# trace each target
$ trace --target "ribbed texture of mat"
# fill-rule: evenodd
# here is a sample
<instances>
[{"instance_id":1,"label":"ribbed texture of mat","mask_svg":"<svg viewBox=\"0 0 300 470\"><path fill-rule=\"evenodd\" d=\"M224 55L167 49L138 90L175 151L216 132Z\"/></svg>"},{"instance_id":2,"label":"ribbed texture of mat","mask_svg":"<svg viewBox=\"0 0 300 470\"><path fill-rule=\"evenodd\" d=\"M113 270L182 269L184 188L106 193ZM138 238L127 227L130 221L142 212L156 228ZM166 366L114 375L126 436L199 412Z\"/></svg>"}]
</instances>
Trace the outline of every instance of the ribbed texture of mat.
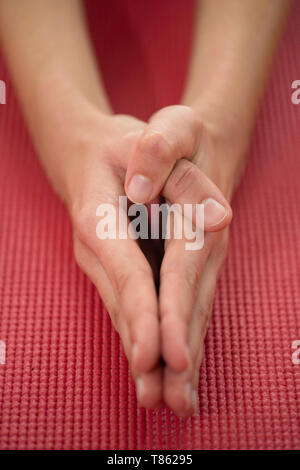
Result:
<instances>
[{"instance_id":1,"label":"ribbed texture of mat","mask_svg":"<svg viewBox=\"0 0 300 470\"><path fill-rule=\"evenodd\" d=\"M300 449L300 366L291 362L293 340L300 339L300 106L291 104L291 82L300 78L300 6L298 1L279 51L255 132L247 172L234 201L234 217L228 260L218 286L212 322L208 333L199 386L200 414L184 422L168 410L154 412L137 409L134 387L117 335L95 289L73 261L70 223L65 210L52 192L34 153L5 69L1 61L0 79L7 81L7 105L0 105L0 339L7 344L7 365L0 365L0 449ZM103 66L105 82L117 111L132 113L145 118L158 108L178 101L186 70L192 25L193 3L177 1L151 2L107 0L103 2L90 1L88 7L96 50Z\"/></svg>"}]
</instances>

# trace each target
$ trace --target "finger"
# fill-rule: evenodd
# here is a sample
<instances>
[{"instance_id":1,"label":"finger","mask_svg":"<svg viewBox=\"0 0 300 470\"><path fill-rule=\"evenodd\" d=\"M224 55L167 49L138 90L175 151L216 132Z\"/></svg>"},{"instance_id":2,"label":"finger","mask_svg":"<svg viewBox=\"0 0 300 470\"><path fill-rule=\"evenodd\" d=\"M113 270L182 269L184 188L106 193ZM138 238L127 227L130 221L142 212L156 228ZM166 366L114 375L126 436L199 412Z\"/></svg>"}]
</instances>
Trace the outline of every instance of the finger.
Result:
<instances>
[{"instance_id":1,"label":"finger","mask_svg":"<svg viewBox=\"0 0 300 470\"><path fill-rule=\"evenodd\" d=\"M207 237L207 244L211 250L205 262L201 275L201 279L197 289L196 299L193 306L189 329L188 339L190 355L190 361L189 366L186 371L179 373L169 367L168 374L165 374L164 381L164 400L178 415L189 415L198 410L198 393L199 373L203 352L204 342L211 315L216 283L220 268L225 258L225 249L227 236L216 234L209 234Z\"/></svg>"},{"instance_id":2,"label":"finger","mask_svg":"<svg viewBox=\"0 0 300 470\"><path fill-rule=\"evenodd\" d=\"M110 281L121 310L128 324L130 336L130 346L132 350L132 359L134 368L141 372L147 372L155 366L160 356L160 343L157 298L152 272L150 266L135 240L129 239L110 239L98 240L95 228L99 220L93 216L94 209L87 208L77 219L79 238L85 240L89 247L94 252L105 271Z\"/></svg>"},{"instance_id":3,"label":"finger","mask_svg":"<svg viewBox=\"0 0 300 470\"><path fill-rule=\"evenodd\" d=\"M163 368L161 364L159 364L153 369L149 373L139 374L136 380L136 389L138 404L143 407L148 408L156 408L161 406L163 402Z\"/></svg>"},{"instance_id":4,"label":"finger","mask_svg":"<svg viewBox=\"0 0 300 470\"><path fill-rule=\"evenodd\" d=\"M77 236L74 236L74 253L76 261L79 266L89 278L92 281L100 295L101 299L109 313L112 322L115 329L119 332L119 323L118 319L120 312L120 308L111 284L104 270L96 256L86 245L79 240ZM126 356L129 349L129 343L125 340L128 338L122 338Z\"/></svg>"},{"instance_id":5,"label":"finger","mask_svg":"<svg viewBox=\"0 0 300 470\"><path fill-rule=\"evenodd\" d=\"M186 106L170 106L159 111L152 117L149 124L138 141L129 159L125 182L125 186L126 194L132 202L139 203L146 203L152 200L159 195L176 161L183 157L192 157L198 148L201 126L192 109Z\"/></svg>"},{"instance_id":6,"label":"finger","mask_svg":"<svg viewBox=\"0 0 300 470\"><path fill-rule=\"evenodd\" d=\"M75 236L74 241L74 249L77 262L95 285L99 293L104 304L109 312L113 325L120 335L125 353L130 365L133 376L136 381L138 402L140 406L149 407L156 407L160 405L162 401L162 377L163 373L161 364L159 364L152 370L147 373L139 374L132 362L132 352L131 343L128 326L120 310L120 307L116 298L111 284L104 270L100 264L97 258L91 250L84 245Z\"/></svg>"},{"instance_id":7,"label":"finger","mask_svg":"<svg viewBox=\"0 0 300 470\"><path fill-rule=\"evenodd\" d=\"M214 285L208 282L210 297L208 298L206 290L200 287L203 281L203 274L206 269L206 265L203 270L200 285L197 290L196 300L195 300L190 317L188 339L190 358L188 368L183 372L175 370L169 366L166 367L164 377L164 390L163 394L165 403L180 416L187 417L198 411L198 391L199 371L202 358L204 341L205 336L211 311L211 300L213 299Z\"/></svg>"},{"instance_id":8,"label":"finger","mask_svg":"<svg viewBox=\"0 0 300 470\"><path fill-rule=\"evenodd\" d=\"M134 367L141 372L146 372L152 369L158 361L160 353L160 343L157 298L152 271L146 259L135 241L131 240L105 240L103 248L98 252L104 267L111 281L122 311L127 322L132 344L132 358Z\"/></svg>"},{"instance_id":9,"label":"finger","mask_svg":"<svg viewBox=\"0 0 300 470\"><path fill-rule=\"evenodd\" d=\"M180 159L176 164L172 172L167 180L162 192L163 196L173 204L180 204L183 215L185 212L184 204L193 204L191 215L191 219L195 225L207 231L218 231L228 226L232 218L232 211L230 206L223 194L215 184L192 162L186 159ZM196 204L204 204L203 221L200 214L196 209Z\"/></svg>"},{"instance_id":10,"label":"finger","mask_svg":"<svg viewBox=\"0 0 300 470\"><path fill-rule=\"evenodd\" d=\"M214 245L203 270L201 281L198 292L198 296L193 310L192 319L190 326L190 338L189 342L192 360L191 368L192 374L192 382L194 390L197 390L199 379L199 369L203 352L203 347L206 334L211 316L217 281L222 266L226 257L227 247L228 231L219 235L211 234L215 239Z\"/></svg>"},{"instance_id":11,"label":"finger","mask_svg":"<svg viewBox=\"0 0 300 470\"><path fill-rule=\"evenodd\" d=\"M168 243L161 269L159 300L159 309L161 320L161 330L162 352L163 357L167 365L175 371L182 372L188 368L191 360L191 353L189 349L189 331L192 312L197 295L202 272L209 252L209 247L204 243L202 250L192 251L185 250L185 239L181 240L173 240Z\"/></svg>"},{"instance_id":12,"label":"finger","mask_svg":"<svg viewBox=\"0 0 300 470\"><path fill-rule=\"evenodd\" d=\"M163 386L163 398L166 405L176 413L180 417L189 417L197 411L197 396L194 392L191 382L188 378L187 373L178 373L168 366L166 366L164 371Z\"/></svg>"},{"instance_id":13,"label":"finger","mask_svg":"<svg viewBox=\"0 0 300 470\"><path fill-rule=\"evenodd\" d=\"M163 395L165 403L180 416L187 417L197 412L199 407L198 398L199 371L203 353L204 340L207 328L211 310L211 306L204 310L200 308L203 291L199 290L193 310L189 327L189 342L190 360L188 368L183 372L179 372L168 366L166 367L164 375L164 384Z\"/></svg>"},{"instance_id":14,"label":"finger","mask_svg":"<svg viewBox=\"0 0 300 470\"><path fill-rule=\"evenodd\" d=\"M197 299L203 271L212 248L215 234L207 234L202 249L195 251L189 251L185 249L185 240L170 240L167 246L166 252L161 269L161 286L159 298L159 306L161 322L162 354L169 372L164 379L164 401L177 413L191 414L195 404L195 395L192 380L194 374L195 360L195 353L191 346L190 331L195 303ZM178 381L178 388L174 389L174 381Z\"/></svg>"},{"instance_id":15,"label":"finger","mask_svg":"<svg viewBox=\"0 0 300 470\"><path fill-rule=\"evenodd\" d=\"M137 398L139 406L147 408L157 408L162 404L163 396L163 370L162 365L159 361L154 367L154 368L145 373L141 373L134 368L134 363L132 355L132 349L130 346L130 334L128 324L124 316L121 315L119 322L119 331L123 341L124 349L130 365L132 374L135 381ZM125 345L129 345L126 353Z\"/></svg>"}]
</instances>

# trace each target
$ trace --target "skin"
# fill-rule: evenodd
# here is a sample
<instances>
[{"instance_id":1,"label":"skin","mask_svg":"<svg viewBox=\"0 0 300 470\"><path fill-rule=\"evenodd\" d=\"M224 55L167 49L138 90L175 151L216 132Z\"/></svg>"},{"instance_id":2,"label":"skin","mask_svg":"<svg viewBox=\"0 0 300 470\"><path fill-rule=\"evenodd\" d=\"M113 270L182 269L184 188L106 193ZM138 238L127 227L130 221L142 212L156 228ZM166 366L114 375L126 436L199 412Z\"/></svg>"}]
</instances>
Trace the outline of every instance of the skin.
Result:
<instances>
[{"instance_id":1,"label":"skin","mask_svg":"<svg viewBox=\"0 0 300 470\"><path fill-rule=\"evenodd\" d=\"M197 390L204 340L210 317L218 274L226 256L229 225L232 215L229 203L241 176L257 109L271 61L290 3L286 0L226 0L221 7L218 0L199 1L195 30L195 42L186 87L181 104L159 110L146 122L124 115L115 115L111 109L97 69L85 24L83 10L79 0L0 0L0 18L1 42L26 120L42 163L55 190L65 203L70 215L74 230L74 249L76 260L95 285L109 312L113 323L120 335L137 387L137 395L140 406L155 407L165 403L180 416L189 416L197 410ZM164 247L150 241L141 246L134 240L99 240L96 236L96 209L100 203L109 202L117 205L119 195L127 195L134 202L129 185L136 174L150 180L151 194L137 201L148 203L159 196L176 203L198 203L212 197L224 208L223 217L206 226L204 249L197 251L185 251L185 240L168 239ZM159 281L159 296L155 289Z\"/></svg>"}]
</instances>

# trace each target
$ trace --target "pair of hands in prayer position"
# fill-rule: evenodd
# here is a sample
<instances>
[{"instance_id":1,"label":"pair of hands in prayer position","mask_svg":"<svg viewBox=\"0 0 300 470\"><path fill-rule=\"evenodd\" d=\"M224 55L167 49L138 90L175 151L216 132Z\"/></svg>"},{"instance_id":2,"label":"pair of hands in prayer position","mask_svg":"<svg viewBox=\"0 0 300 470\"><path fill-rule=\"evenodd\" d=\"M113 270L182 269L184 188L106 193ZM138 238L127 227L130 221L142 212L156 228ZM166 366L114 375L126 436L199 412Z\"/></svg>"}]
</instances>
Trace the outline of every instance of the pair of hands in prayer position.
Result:
<instances>
[{"instance_id":1,"label":"pair of hands in prayer position","mask_svg":"<svg viewBox=\"0 0 300 470\"><path fill-rule=\"evenodd\" d=\"M211 312L217 277L227 252L228 226L232 217L231 208L225 197L213 180L222 187L229 199L236 182L236 172L226 168L226 154L236 152L230 138L212 122L205 122L191 107L178 105L166 107L155 113L147 123L126 115L114 115L94 120L94 127L90 124L88 135L80 152L73 152L72 173L67 200L74 227L74 245L76 260L96 286L110 314L114 326L120 335L136 384L138 401L141 406L156 407L164 402L180 416L189 416L197 410L199 369L203 352L203 344ZM149 240L141 244L132 239L99 240L96 235L96 207L102 203L111 203L118 207L118 197L126 194L130 200L137 203L148 203L161 195L172 203L204 203L205 242L202 249L195 251L185 250L186 239L168 239L160 247L156 241ZM154 283L159 278L159 295ZM71 190L76 180L76 192Z\"/></svg>"},{"instance_id":2,"label":"pair of hands in prayer position","mask_svg":"<svg viewBox=\"0 0 300 470\"><path fill-rule=\"evenodd\" d=\"M120 335L136 384L139 405L153 408L164 402L180 416L189 416L196 410L199 369L203 352L203 343L211 312L217 277L227 251L228 226L232 215L229 202L240 177L251 131L269 67L289 8L290 0L226 0L226 7L220 7L220 0L198 0L195 15L194 42L182 105L166 107L155 113L147 123L130 116L113 114L97 67L85 21L83 1L63 0L0 0L0 40L29 128L42 163L54 187L67 205L74 228L74 247L77 261L96 286ZM147 203L161 196L171 203L204 203L205 233L204 248L192 252L185 249L186 240L173 238L160 243L146 239L141 245L133 239L99 240L96 235L97 218L96 209L102 203L118 204L119 196L127 194L133 202ZM154 283L159 279L159 295Z\"/></svg>"}]
</instances>

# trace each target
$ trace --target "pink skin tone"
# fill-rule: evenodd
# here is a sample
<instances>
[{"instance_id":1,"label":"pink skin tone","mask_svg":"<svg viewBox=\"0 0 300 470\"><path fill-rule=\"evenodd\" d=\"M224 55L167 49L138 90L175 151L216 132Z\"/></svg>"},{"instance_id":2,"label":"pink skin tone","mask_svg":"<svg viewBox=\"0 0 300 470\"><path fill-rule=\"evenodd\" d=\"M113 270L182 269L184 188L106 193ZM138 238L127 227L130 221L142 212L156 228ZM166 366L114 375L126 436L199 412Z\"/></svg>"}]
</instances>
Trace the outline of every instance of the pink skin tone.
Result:
<instances>
[{"instance_id":1,"label":"pink skin tone","mask_svg":"<svg viewBox=\"0 0 300 470\"><path fill-rule=\"evenodd\" d=\"M75 255L78 263L95 284L110 313L114 325L121 337L136 383L139 402L142 406L155 407L164 402L183 417L195 412L198 377L204 337L210 313L217 274L225 256L225 247L226 233L223 229L225 224L223 213L221 224L214 225L221 230L218 235L207 240L203 249L195 253L186 251L185 240L168 240L160 272L160 293L157 299L153 275L149 263L136 242L132 240L104 240L99 243L95 233L96 220L95 209L101 201L118 204L118 195L125 195L124 182L130 156L134 157L147 130L146 124L127 116L114 116L106 119L106 125L100 127L105 131L100 141L88 150L88 166L81 155L77 171L81 178L76 179L76 194L68 197L74 228ZM225 198L217 187L191 162L192 171L185 172L178 167L171 171L167 188L169 199L187 202L201 201L213 196L223 203L226 208L227 225L231 219L231 210ZM180 109L166 108L171 129L173 112L176 119ZM182 111L192 113L191 109L182 106ZM216 257L211 253L218 242ZM100 180L93 178L95 174L104 176ZM165 360L165 366L161 366L160 356ZM190 192L193 180L196 188ZM174 131L177 126L175 120Z\"/></svg>"},{"instance_id":2,"label":"pink skin tone","mask_svg":"<svg viewBox=\"0 0 300 470\"><path fill-rule=\"evenodd\" d=\"M154 408L164 403L181 416L187 417L197 411L199 370L203 351L203 344L211 313L217 278L227 251L228 227L232 217L230 201L241 175L257 108L272 57L288 8L288 0L226 0L226 8L220 9L219 0L201 0L195 30L195 43L182 105L171 106L158 111L146 123L130 116L113 114L96 68L80 0L0 0L0 39L22 108L41 161L54 188L67 206L74 229L74 249L76 260L95 285L121 338L137 388L138 403L142 406ZM99 240L96 236L96 209L100 203L109 202L118 205L118 196L127 194L133 202L148 203L159 196L180 204L205 202L205 247L198 251L186 251L185 240L168 240L163 247L151 242L143 246L132 240ZM159 296L154 285L159 279Z\"/></svg>"}]
</instances>

